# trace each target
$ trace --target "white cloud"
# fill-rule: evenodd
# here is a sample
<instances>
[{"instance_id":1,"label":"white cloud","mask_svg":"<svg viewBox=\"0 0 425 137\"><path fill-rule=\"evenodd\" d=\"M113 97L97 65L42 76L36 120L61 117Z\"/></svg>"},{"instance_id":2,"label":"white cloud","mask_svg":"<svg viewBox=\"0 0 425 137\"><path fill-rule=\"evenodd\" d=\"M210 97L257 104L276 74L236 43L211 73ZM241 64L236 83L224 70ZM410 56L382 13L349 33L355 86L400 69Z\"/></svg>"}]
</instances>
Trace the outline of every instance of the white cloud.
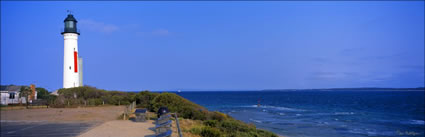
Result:
<instances>
[{"instance_id":1,"label":"white cloud","mask_svg":"<svg viewBox=\"0 0 425 137\"><path fill-rule=\"evenodd\" d=\"M92 31L96 31L105 33L109 33L114 32L119 30L119 27L115 25L111 24L107 24L102 22L95 21L90 19L83 19L78 23L80 24L82 28Z\"/></svg>"}]
</instances>

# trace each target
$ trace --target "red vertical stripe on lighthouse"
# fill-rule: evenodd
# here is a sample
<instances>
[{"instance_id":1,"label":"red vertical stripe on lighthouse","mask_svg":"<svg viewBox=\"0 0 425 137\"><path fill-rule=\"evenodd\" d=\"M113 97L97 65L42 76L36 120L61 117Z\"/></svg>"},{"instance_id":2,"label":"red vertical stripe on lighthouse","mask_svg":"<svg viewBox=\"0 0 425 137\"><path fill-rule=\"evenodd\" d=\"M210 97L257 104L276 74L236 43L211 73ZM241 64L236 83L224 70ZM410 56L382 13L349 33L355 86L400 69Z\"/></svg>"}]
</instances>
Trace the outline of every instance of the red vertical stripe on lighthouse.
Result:
<instances>
[{"instance_id":1,"label":"red vertical stripe on lighthouse","mask_svg":"<svg viewBox=\"0 0 425 137\"><path fill-rule=\"evenodd\" d=\"M76 51L74 51L74 72L77 73L78 71L78 61L77 63L78 59L78 56Z\"/></svg>"}]
</instances>

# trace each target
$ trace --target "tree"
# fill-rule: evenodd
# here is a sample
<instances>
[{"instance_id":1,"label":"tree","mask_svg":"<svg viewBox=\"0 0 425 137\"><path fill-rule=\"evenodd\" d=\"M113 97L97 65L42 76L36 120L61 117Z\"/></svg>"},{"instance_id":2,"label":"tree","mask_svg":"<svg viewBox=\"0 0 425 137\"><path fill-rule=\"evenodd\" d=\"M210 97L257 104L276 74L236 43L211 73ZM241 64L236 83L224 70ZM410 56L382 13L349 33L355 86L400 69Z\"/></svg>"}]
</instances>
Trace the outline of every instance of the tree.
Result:
<instances>
[{"instance_id":1,"label":"tree","mask_svg":"<svg viewBox=\"0 0 425 137\"><path fill-rule=\"evenodd\" d=\"M29 96L31 93L32 92L30 88L26 86L22 86L20 92L19 96L22 97L24 97L26 101L26 107L28 110L29 102Z\"/></svg>"},{"instance_id":2,"label":"tree","mask_svg":"<svg viewBox=\"0 0 425 137\"><path fill-rule=\"evenodd\" d=\"M37 93L37 97L38 99L42 99L47 100L49 97L49 93L46 89L42 88L38 87L40 88L36 88Z\"/></svg>"},{"instance_id":3,"label":"tree","mask_svg":"<svg viewBox=\"0 0 425 137\"><path fill-rule=\"evenodd\" d=\"M133 100L135 100L138 105L139 103L138 107L147 108L150 110L154 109L152 107L151 101L155 98L155 97L159 95L159 93L154 93L147 91L144 91L137 93L134 98L136 98Z\"/></svg>"}]
</instances>

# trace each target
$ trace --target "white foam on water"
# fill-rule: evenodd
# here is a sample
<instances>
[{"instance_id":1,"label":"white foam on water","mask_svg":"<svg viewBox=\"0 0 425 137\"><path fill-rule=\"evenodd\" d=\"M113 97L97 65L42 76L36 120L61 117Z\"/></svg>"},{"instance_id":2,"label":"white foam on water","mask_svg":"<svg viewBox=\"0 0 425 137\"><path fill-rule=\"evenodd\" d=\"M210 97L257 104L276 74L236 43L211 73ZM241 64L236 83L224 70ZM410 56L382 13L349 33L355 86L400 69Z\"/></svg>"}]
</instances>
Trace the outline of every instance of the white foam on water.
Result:
<instances>
[{"instance_id":1,"label":"white foam on water","mask_svg":"<svg viewBox=\"0 0 425 137\"><path fill-rule=\"evenodd\" d=\"M336 112L333 114L338 115L353 115L356 113L352 112Z\"/></svg>"},{"instance_id":2,"label":"white foam on water","mask_svg":"<svg viewBox=\"0 0 425 137\"><path fill-rule=\"evenodd\" d=\"M260 105L261 106L255 105L250 105L248 106L241 106L244 107L256 108L269 109L273 109L287 111L304 111L306 110L293 108L284 107L276 106Z\"/></svg>"},{"instance_id":3,"label":"white foam on water","mask_svg":"<svg viewBox=\"0 0 425 137\"><path fill-rule=\"evenodd\" d=\"M379 134L377 132L369 131L365 132L368 134L366 135L373 136L377 136Z\"/></svg>"},{"instance_id":4,"label":"white foam on water","mask_svg":"<svg viewBox=\"0 0 425 137\"><path fill-rule=\"evenodd\" d=\"M352 129L348 131L349 133L360 134L361 134L369 136L393 136L397 135L396 132L392 131L379 131L372 129Z\"/></svg>"},{"instance_id":5,"label":"white foam on water","mask_svg":"<svg viewBox=\"0 0 425 137\"><path fill-rule=\"evenodd\" d=\"M248 119L251 121L258 123L264 123L262 121L253 119Z\"/></svg>"},{"instance_id":6,"label":"white foam on water","mask_svg":"<svg viewBox=\"0 0 425 137\"><path fill-rule=\"evenodd\" d=\"M420 125L424 125L425 123L425 121L423 120L411 120L410 119L409 124Z\"/></svg>"},{"instance_id":7,"label":"white foam on water","mask_svg":"<svg viewBox=\"0 0 425 137\"><path fill-rule=\"evenodd\" d=\"M318 126L319 125L329 125L329 123L327 122L323 122L319 121L321 122L316 122Z\"/></svg>"}]
</instances>

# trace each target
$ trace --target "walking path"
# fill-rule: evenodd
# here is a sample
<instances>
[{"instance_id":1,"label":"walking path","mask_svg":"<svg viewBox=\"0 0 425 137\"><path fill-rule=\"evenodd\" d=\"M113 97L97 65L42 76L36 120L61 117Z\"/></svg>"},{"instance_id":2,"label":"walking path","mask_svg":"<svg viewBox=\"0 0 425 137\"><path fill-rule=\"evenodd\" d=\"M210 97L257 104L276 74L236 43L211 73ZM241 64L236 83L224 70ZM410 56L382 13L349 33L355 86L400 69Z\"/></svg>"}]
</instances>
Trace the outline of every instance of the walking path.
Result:
<instances>
[{"instance_id":1,"label":"walking path","mask_svg":"<svg viewBox=\"0 0 425 137\"><path fill-rule=\"evenodd\" d=\"M55 122L57 123L42 121L35 121L31 122L27 121L12 121L8 120L10 121L1 121L0 124L1 128L0 129L0 136L3 137L73 137L77 136L83 132L98 124L99 123L89 122L91 123L83 122L85 123L77 122Z\"/></svg>"},{"instance_id":2,"label":"walking path","mask_svg":"<svg viewBox=\"0 0 425 137\"><path fill-rule=\"evenodd\" d=\"M79 137L154 137L155 133L154 130L154 126L156 126L152 123L155 122L151 120L144 122L135 122L128 120L116 120L112 121L109 121L102 124L93 128L86 132L78 136Z\"/></svg>"},{"instance_id":3,"label":"walking path","mask_svg":"<svg viewBox=\"0 0 425 137\"><path fill-rule=\"evenodd\" d=\"M149 120L145 122L134 122L130 120L117 120L118 116L123 113L124 106L104 106L100 107L92 107L70 108L52 108L28 109L6 110L1 110L0 124L1 128L0 136L21 137L36 137L40 136L47 137L58 137L56 136L73 137L77 136L80 137L154 137L155 135L154 129L155 125L153 120ZM173 137L178 137L177 129L175 127L175 123L173 120Z\"/></svg>"}]
</instances>

